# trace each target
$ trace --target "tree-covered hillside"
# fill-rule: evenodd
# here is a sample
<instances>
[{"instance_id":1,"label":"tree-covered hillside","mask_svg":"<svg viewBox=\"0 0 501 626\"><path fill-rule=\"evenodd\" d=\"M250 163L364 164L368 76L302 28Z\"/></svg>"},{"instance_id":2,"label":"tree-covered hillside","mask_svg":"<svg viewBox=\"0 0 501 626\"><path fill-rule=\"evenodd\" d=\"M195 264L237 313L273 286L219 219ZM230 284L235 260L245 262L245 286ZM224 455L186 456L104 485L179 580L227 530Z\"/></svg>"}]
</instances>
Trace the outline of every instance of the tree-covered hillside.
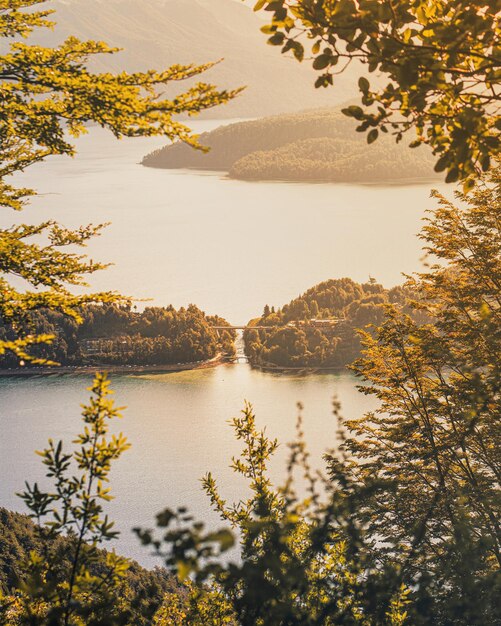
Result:
<instances>
[{"instance_id":1,"label":"tree-covered hillside","mask_svg":"<svg viewBox=\"0 0 501 626\"><path fill-rule=\"evenodd\" d=\"M249 329L244 332L245 352L251 364L260 367L342 367L352 362L360 354L360 343L356 330L370 324L380 325L384 317L384 303L404 304L408 293L403 287L387 289L373 281L361 285L346 277L322 282L277 310L266 305L262 317L251 321L250 325L274 327L270 329L259 330Z\"/></svg>"},{"instance_id":2,"label":"tree-covered hillside","mask_svg":"<svg viewBox=\"0 0 501 626\"><path fill-rule=\"evenodd\" d=\"M177 310L173 307L148 307L142 312L136 312L129 307L110 304L83 306L80 312L83 321L80 325L71 318L61 313L42 309L31 313L23 323L23 333L33 333L55 336L51 344L42 344L32 348L31 354L38 359L53 361L65 365L166 365L197 362L215 358L218 353L233 354L234 331L224 331L220 333L214 330L213 325L228 325L225 320L217 316L207 316L194 305ZM17 367L18 361L14 355L7 353L0 358L0 368ZM8 325L0 326L0 339L8 340L16 332Z\"/></svg>"},{"instance_id":3,"label":"tree-covered hillside","mask_svg":"<svg viewBox=\"0 0 501 626\"><path fill-rule=\"evenodd\" d=\"M423 149L418 152L401 146L397 146L389 140L380 139L375 145L368 148L365 142L324 137L297 141L273 150L254 152L243 157L233 164L229 173L232 178L247 180L285 180L296 181L365 182L400 181L421 179L429 179L433 174L433 163L430 152Z\"/></svg>"},{"instance_id":4,"label":"tree-covered hillside","mask_svg":"<svg viewBox=\"0 0 501 626\"><path fill-rule=\"evenodd\" d=\"M71 568L71 547L76 541L75 537L61 536L44 540L43 533L28 516L0 508L0 594L14 593L18 586L24 582L28 575L27 565L31 553L43 554L48 550L53 550L57 556L57 571L53 572L57 581L63 581ZM133 561L129 561L127 571L121 583L120 592L127 607L127 616L130 621L138 626L147 626L164 600L167 594L174 593L181 601L187 593L174 577L162 568L147 570ZM106 572L108 552L104 550L98 550L92 570L94 574Z\"/></svg>"},{"instance_id":5,"label":"tree-covered hillside","mask_svg":"<svg viewBox=\"0 0 501 626\"><path fill-rule=\"evenodd\" d=\"M193 168L229 170L237 160L257 150L268 150L278 148L290 142L312 138L331 137L342 137L346 139L352 137L353 124L342 115L338 109L323 109L266 117L261 119L231 124L200 135L200 142L211 150L207 153L190 151L184 143L179 142L155 151L143 158L143 164L150 167L169 168Z\"/></svg>"},{"instance_id":6,"label":"tree-covered hillside","mask_svg":"<svg viewBox=\"0 0 501 626\"><path fill-rule=\"evenodd\" d=\"M180 142L152 152L143 159L143 165L161 168L193 168L228 171L231 177L247 180L269 180L278 179L295 181L374 182L430 178L437 176L433 171L433 159L429 150L422 148L410 149L404 142L397 144L386 138L382 138L368 148L365 137L354 132L354 123L343 115L339 108L330 108L285 115L273 116L251 121L232 124L201 135L200 142L211 149L208 153L195 152Z\"/></svg>"}]
</instances>

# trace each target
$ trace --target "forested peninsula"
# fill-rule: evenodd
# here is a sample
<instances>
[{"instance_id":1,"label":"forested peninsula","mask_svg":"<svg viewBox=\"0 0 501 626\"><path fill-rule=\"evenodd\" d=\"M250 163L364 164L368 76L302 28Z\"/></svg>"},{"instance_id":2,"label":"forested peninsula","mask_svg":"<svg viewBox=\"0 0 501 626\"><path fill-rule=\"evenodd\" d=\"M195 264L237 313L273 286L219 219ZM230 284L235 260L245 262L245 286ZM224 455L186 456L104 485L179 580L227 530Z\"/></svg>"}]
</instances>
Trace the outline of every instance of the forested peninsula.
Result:
<instances>
[{"instance_id":1,"label":"forested peninsula","mask_svg":"<svg viewBox=\"0 0 501 626\"><path fill-rule=\"evenodd\" d=\"M361 343L357 330L370 324L379 325L384 321L386 303L401 305L408 312L412 312L404 305L411 294L407 288L402 286L387 289L373 280L363 284L358 283L349 278L326 280L279 309L265 305L262 317L249 321L249 328L244 331L245 353L251 365L266 370L297 369L311 368L334 369L343 367L354 361L360 354ZM415 319L419 314L413 311L412 315Z\"/></svg>"},{"instance_id":2,"label":"forested peninsula","mask_svg":"<svg viewBox=\"0 0 501 626\"><path fill-rule=\"evenodd\" d=\"M23 323L25 333L53 336L51 343L43 343L30 347L30 371L8 352L0 356L0 373L25 371L29 373L54 364L74 368L104 368L119 371L121 367L183 369L234 360L236 332L228 321L218 315L208 316L194 304L177 310L173 307L148 307L139 313L129 305L104 304L83 306L79 311L80 321L62 313L44 309L33 311ZM387 289L372 279L362 285L347 277L321 282L279 309L265 305L262 315L249 321L243 333L244 352L251 366L265 370L310 369L337 369L352 363L360 354L359 330L370 324L379 325L383 322L386 304L399 304L416 318L417 313L405 307L411 293L404 285ZM8 341L20 330L3 323L0 327L0 341Z\"/></svg>"},{"instance_id":3,"label":"forested peninsula","mask_svg":"<svg viewBox=\"0 0 501 626\"><path fill-rule=\"evenodd\" d=\"M412 150L408 149L409 140L405 139L397 144L394 137L382 136L368 149L365 135L354 132L354 121L344 116L339 107L266 117L258 120L234 123L200 135L200 143L209 148L209 152L195 151L181 141L155 151L144 157L142 164L149 167L170 169L185 168L226 171L232 178L246 180L318 181L355 183L376 182L410 182L418 180L431 180L437 176L433 170L433 158L428 148L420 146Z\"/></svg>"},{"instance_id":4,"label":"forested peninsula","mask_svg":"<svg viewBox=\"0 0 501 626\"><path fill-rule=\"evenodd\" d=\"M147 307L140 313L127 305L105 304L84 306L79 311L82 323L64 314L46 309L35 310L23 321L24 333L50 335L54 337L53 342L40 344L30 348L30 356L41 361L40 366L45 361L55 362L63 366L168 366L199 363L234 354L235 331L231 330L216 330L213 326L228 326L227 321L218 316L209 316L194 305L176 310L173 306L163 307ZM7 352L0 357L0 370L20 368L19 360ZM8 341L20 330L3 323L0 327L0 340Z\"/></svg>"}]
</instances>

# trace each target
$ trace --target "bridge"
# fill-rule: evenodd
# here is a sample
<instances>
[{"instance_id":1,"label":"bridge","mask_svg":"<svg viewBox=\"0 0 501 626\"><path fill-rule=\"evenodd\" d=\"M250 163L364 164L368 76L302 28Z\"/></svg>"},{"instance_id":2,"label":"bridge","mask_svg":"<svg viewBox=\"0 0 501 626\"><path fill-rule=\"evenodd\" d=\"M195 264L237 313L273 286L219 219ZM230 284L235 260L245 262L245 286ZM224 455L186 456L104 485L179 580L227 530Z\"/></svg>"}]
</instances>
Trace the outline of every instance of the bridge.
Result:
<instances>
[{"instance_id":1,"label":"bridge","mask_svg":"<svg viewBox=\"0 0 501 626\"><path fill-rule=\"evenodd\" d=\"M254 330L267 330L276 329L278 326L254 326L244 325L240 326L236 325L228 325L226 326L212 326L216 330L247 330L245 329Z\"/></svg>"},{"instance_id":2,"label":"bridge","mask_svg":"<svg viewBox=\"0 0 501 626\"><path fill-rule=\"evenodd\" d=\"M249 361L248 357L242 354L240 355L235 355L230 357L226 357L226 361L230 363L248 363Z\"/></svg>"},{"instance_id":3,"label":"bridge","mask_svg":"<svg viewBox=\"0 0 501 626\"><path fill-rule=\"evenodd\" d=\"M328 318L326 319L318 319L300 320L292 321L285 325L280 324L272 326L270 325L258 325L254 326L250 325L239 325L213 326L214 330L276 330L289 327L301 328L305 326L311 326L323 330L332 329L346 322L346 318Z\"/></svg>"}]
</instances>

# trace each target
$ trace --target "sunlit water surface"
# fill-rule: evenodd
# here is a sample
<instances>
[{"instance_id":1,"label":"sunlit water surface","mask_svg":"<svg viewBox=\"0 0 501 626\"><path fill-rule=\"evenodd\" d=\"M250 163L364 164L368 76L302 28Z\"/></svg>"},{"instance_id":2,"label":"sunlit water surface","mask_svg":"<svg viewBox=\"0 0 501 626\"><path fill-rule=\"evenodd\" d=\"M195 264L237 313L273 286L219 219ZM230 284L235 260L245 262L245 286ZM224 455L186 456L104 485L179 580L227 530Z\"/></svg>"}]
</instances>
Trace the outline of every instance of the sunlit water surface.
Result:
<instances>
[{"instance_id":1,"label":"sunlit water surface","mask_svg":"<svg viewBox=\"0 0 501 626\"><path fill-rule=\"evenodd\" d=\"M371 275L388 287L401 281L401 273L419 270L420 246L417 236L425 210L434 206L429 197L430 185L394 186L274 183L247 183L228 179L224 174L147 169L137 164L144 154L164 143L157 139L117 141L97 128L78 142L79 155L74 159L56 158L30 169L21 179L23 184L35 187L41 194L21 216L3 211L0 216L2 226L16 221L35 222L52 217L71 227L90 222L113 222L101 237L90 244L89 251L96 260L115 262L113 267L95 276L91 284L96 290L115 289L138 298L151 298L153 304L182 306L192 303L239 324L260 313L264 304L281 305L323 279L347 276L363 282ZM373 401L357 392L355 378L349 373L291 377L262 374L241 364L178 374L143 376L112 376L118 404L128 406L121 427L134 446L115 467L111 482L116 498L108 509L122 533L116 549L147 564L154 564L129 531L134 525L153 526L155 514L166 506L188 505L197 517L215 523L199 481L208 469L220 478L222 493L230 500L242 497L243 485L227 467L238 448L227 421L241 410L245 398L254 403L259 424L284 443L293 439L297 401L304 403L305 431L317 468L324 450L335 445L336 424L330 411L333 394L340 396L345 417L356 417L373 407ZM79 429L79 404L85 400L90 379L82 375L0 379L0 505L15 509L23 509L14 492L22 490L24 478L43 478L40 460L32 452L43 447L48 437L70 439ZM272 470L276 478L282 473L286 450L282 446ZM218 124L205 122L197 127L202 130Z\"/></svg>"},{"instance_id":2,"label":"sunlit water surface","mask_svg":"<svg viewBox=\"0 0 501 626\"><path fill-rule=\"evenodd\" d=\"M200 478L209 470L219 479L222 493L231 502L244 496L244 484L228 468L231 458L240 451L227 421L241 411L245 398L253 402L259 427L266 427L270 437L277 437L285 444L294 438L298 399L304 404L304 427L315 467L322 468L322 454L328 448L335 447L337 423L331 412L332 397L336 394L342 401L346 417L356 417L372 406L372 401L356 391L354 378L349 374L331 374L302 377L276 376L252 371L248 365L240 364L182 373L141 376L111 376L117 403L128 406L118 426L134 445L115 466L112 476L112 487L116 498L109 507L110 515L123 533L116 548L146 564L155 564L129 531L135 525L152 526L155 514L167 506L187 505L197 518L215 523L218 517L211 515L208 500L201 491ZM87 376L53 376L48 377L0 379L0 436L0 504L11 509L21 509L21 501L13 494L23 488L24 478L43 479L41 460L32 452L43 447L49 437L63 438L69 444L79 428L79 406L89 396L85 389L91 381ZM287 447L282 445L271 471L277 482L284 474Z\"/></svg>"}]
</instances>

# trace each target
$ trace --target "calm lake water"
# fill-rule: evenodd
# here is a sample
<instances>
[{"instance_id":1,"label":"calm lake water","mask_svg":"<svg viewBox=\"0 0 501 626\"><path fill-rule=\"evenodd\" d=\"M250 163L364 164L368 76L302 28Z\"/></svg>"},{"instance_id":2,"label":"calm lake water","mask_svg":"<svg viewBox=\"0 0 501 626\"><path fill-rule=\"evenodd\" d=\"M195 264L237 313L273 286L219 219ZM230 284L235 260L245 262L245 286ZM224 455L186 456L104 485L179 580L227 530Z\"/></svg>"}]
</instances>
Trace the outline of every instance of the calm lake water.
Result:
<instances>
[{"instance_id":1,"label":"calm lake water","mask_svg":"<svg viewBox=\"0 0 501 626\"><path fill-rule=\"evenodd\" d=\"M265 374L253 371L245 364L182 373L144 376L112 376L117 404L128 406L118 426L134 445L115 466L112 476L112 487L116 498L108 509L122 533L116 549L147 564L154 564L129 530L136 525L151 526L157 513L167 506L187 505L197 518L215 524L218 518L210 512L208 500L201 491L200 478L209 470L220 479L221 492L231 502L243 497L245 484L229 470L231 457L240 451L227 422L242 409L246 398L254 404L258 425L285 444L294 438L298 399L304 404L304 428L315 466L321 468L323 451L335 446L337 425L331 414L331 403L334 393L342 400L344 416L353 418L372 406L372 401L356 391L353 377L349 374L290 377ZM70 444L79 427L79 406L89 396L85 389L92 380L85 376L52 376L34 378L0 379L0 476L0 504L8 508L22 510L22 502L13 494L23 488L25 478L44 480L41 462L33 450L43 448L49 437L62 438ZM283 475L287 447L282 445L273 465L273 475L279 480Z\"/></svg>"},{"instance_id":2,"label":"calm lake water","mask_svg":"<svg viewBox=\"0 0 501 626\"><path fill-rule=\"evenodd\" d=\"M363 282L371 275L388 287L401 281L401 273L419 270L420 244L416 236L425 210L434 207L429 197L430 185L394 186L270 183L248 183L227 179L223 174L146 169L137 164L144 154L164 143L157 139L118 142L97 128L78 142L79 155L75 159L55 158L30 170L20 180L42 193L21 216L4 210L0 216L2 226L16 221L35 222L54 217L70 227L91 222L112 222L101 238L90 244L89 251L95 259L116 263L91 281L95 289L115 289L138 298L150 298L155 305L195 303L209 313L219 313L238 325L259 314L266 303L279 306L324 279L348 276ZM129 531L134 525L152 526L155 513L167 506L189 505L197 517L215 523L198 480L209 470L219 477L223 495L230 500L242 497L242 484L228 468L230 458L239 451L227 421L239 412L246 398L254 404L259 424L284 443L293 439L297 400L305 404L305 430L316 465L320 468L322 452L335 445L336 424L331 416L331 400L335 393L341 398L345 417L357 417L373 407L372 400L357 392L353 376L347 373L295 377L261 374L242 364L207 370L155 376L112 376L118 404L128 406L121 427L134 446L114 468L112 484L116 498L109 509L122 533L116 549L147 564L154 564ZM23 509L14 492L22 490L24 478L37 479L43 476L40 460L32 452L43 447L48 437L70 439L79 429L79 404L87 398L88 376L56 376L0 380L0 505L15 509ZM273 467L274 476L281 476L286 450L282 446ZM194 124L200 131L217 125L217 121Z\"/></svg>"},{"instance_id":3,"label":"calm lake water","mask_svg":"<svg viewBox=\"0 0 501 626\"><path fill-rule=\"evenodd\" d=\"M422 247L415 235L420 230L423 214L435 204L429 197L431 185L389 186L234 181L219 173L151 169L137 165L144 155L166 143L160 139L115 140L109 133L95 128L78 142L78 156L73 159L57 157L30 169L18 181L42 193L17 219L32 222L54 217L70 227L88 223L112 222L103 235L90 244L89 251L96 260L114 262L114 266L95 275L92 284L97 289L114 289L138 298L151 298L154 304L179 306L194 303L209 313L220 313L236 324L241 324L260 313L265 304L280 306L322 280L346 276L364 282L371 276L390 288L401 281L401 274L418 270ZM14 214L5 210L0 213L0 225L10 224ZM221 124L213 121L193 124L201 130Z\"/></svg>"}]
</instances>

